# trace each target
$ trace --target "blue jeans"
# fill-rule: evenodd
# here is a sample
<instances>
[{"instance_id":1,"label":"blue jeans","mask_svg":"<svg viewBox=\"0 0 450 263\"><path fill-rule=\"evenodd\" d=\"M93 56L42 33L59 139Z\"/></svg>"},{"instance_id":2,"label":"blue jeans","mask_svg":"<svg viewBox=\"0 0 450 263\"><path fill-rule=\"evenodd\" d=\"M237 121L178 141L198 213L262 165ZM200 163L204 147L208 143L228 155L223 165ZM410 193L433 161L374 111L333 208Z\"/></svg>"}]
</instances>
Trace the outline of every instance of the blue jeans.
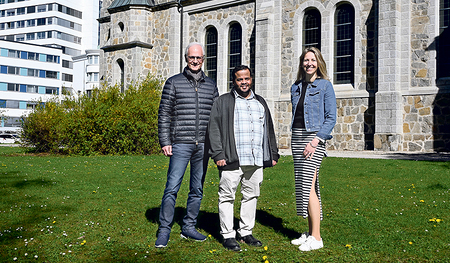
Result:
<instances>
[{"instance_id":1,"label":"blue jeans","mask_svg":"<svg viewBox=\"0 0 450 263\"><path fill-rule=\"evenodd\" d=\"M181 185L185 171L189 162L190 162L190 190L188 196L186 208L187 212L183 220L182 230L187 230L195 228L203 194L203 185L207 168L208 158L204 152L204 143L199 144L172 144L172 151L173 154L170 158L166 185L161 203L160 214L160 223L159 232L170 232L175 210L175 206L177 195Z\"/></svg>"}]
</instances>

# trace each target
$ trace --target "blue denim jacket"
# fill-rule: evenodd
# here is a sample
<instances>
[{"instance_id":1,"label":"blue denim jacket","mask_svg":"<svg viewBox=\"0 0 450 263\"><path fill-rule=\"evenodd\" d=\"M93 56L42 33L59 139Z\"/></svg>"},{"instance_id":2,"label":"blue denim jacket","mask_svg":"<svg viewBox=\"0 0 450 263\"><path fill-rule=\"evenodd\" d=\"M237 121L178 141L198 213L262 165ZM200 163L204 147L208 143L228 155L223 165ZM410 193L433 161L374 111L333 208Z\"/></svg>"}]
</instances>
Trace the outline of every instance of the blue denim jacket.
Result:
<instances>
[{"instance_id":1,"label":"blue denim jacket","mask_svg":"<svg viewBox=\"0 0 450 263\"><path fill-rule=\"evenodd\" d=\"M305 96L304 105L304 111L305 127L308 132L317 132L316 136L324 140L332 139L331 132L335 125L336 121L336 99L334 90L332 85L328 80L317 78L313 83L308 84ZM292 118L291 127L292 127L295 116L297 105L301 95L302 83L297 84L293 84L291 88Z\"/></svg>"}]
</instances>

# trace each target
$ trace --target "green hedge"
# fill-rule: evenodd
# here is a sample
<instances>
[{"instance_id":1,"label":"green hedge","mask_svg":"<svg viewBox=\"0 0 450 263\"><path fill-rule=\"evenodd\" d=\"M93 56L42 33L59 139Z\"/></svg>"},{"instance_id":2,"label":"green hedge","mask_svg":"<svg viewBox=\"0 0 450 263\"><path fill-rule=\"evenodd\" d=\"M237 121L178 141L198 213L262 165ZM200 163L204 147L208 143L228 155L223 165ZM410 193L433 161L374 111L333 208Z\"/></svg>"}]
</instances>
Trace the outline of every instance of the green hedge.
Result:
<instances>
[{"instance_id":1,"label":"green hedge","mask_svg":"<svg viewBox=\"0 0 450 263\"><path fill-rule=\"evenodd\" d=\"M148 75L142 82L130 85L125 93L121 93L119 86L109 87L105 86L94 90L90 96L85 95L79 98L66 97L61 101L56 97L45 103L41 103L24 121L22 125L23 131L21 135L22 144L26 147L31 147L37 152L47 152L85 155L108 154L152 154L160 152L160 148L157 133L157 126L158 110L163 81Z\"/></svg>"}]
</instances>

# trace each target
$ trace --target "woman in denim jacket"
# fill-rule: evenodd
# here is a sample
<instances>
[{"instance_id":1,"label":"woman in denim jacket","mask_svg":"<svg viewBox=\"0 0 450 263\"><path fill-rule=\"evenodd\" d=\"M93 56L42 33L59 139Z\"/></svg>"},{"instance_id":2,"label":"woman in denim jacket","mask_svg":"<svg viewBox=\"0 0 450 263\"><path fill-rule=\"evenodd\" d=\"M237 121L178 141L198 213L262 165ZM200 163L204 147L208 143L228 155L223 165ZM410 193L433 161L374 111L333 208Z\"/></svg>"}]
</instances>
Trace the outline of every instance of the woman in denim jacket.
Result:
<instances>
[{"instance_id":1,"label":"woman in denim jacket","mask_svg":"<svg viewBox=\"0 0 450 263\"><path fill-rule=\"evenodd\" d=\"M325 144L326 140L331 139L331 132L336 122L336 100L333 87L329 80L327 75L326 64L319 50L313 47L308 47L303 52L300 58L300 63L296 81L291 88L291 98L293 114L292 123L292 134L291 145L294 161L295 184L297 215L309 218L308 219L309 230L301 234L300 238L291 241L292 244L299 245L300 251L308 251L323 248L323 242L320 235L320 222L323 218L322 213L319 183L319 170L322 160L326 153L326 148Z\"/></svg>"}]
</instances>

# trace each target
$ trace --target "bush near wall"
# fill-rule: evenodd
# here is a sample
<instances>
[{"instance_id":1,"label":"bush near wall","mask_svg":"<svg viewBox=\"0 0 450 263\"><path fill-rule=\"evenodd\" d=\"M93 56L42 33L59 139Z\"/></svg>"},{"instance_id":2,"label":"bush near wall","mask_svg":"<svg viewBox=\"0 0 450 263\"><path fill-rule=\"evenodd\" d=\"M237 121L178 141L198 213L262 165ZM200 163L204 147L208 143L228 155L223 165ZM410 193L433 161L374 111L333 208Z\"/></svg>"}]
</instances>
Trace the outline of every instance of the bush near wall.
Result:
<instances>
[{"instance_id":1,"label":"bush near wall","mask_svg":"<svg viewBox=\"0 0 450 263\"><path fill-rule=\"evenodd\" d=\"M160 151L157 133L157 126L158 110L163 81L148 75L143 81L130 85L125 93L121 93L119 87L109 87L105 86L94 90L90 96L85 95L79 98L67 97L60 101L57 97L37 107L22 123L23 130L21 138L23 146L32 148L37 152L45 152L86 155L107 154L154 154Z\"/></svg>"}]
</instances>

